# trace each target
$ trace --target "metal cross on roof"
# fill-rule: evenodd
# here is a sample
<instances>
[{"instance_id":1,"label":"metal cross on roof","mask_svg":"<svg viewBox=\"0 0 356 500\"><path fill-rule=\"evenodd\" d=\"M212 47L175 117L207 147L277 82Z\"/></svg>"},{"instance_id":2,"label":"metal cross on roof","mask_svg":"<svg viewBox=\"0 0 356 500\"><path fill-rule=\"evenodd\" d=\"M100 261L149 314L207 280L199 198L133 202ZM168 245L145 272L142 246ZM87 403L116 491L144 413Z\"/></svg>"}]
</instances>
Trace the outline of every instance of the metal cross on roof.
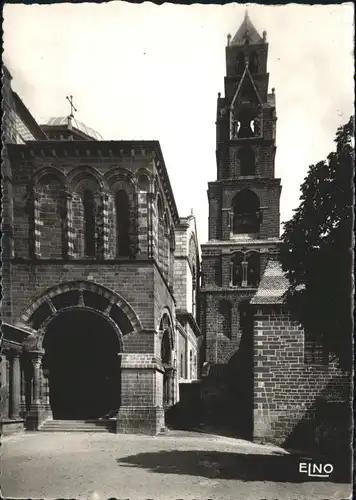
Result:
<instances>
[{"instance_id":1,"label":"metal cross on roof","mask_svg":"<svg viewBox=\"0 0 356 500\"><path fill-rule=\"evenodd\" d=\"M78 111L75 107L73 103L73 97L71 94L70 96L66 96L66 99L69 101L70 105L71 108L69 117L72 118L74 118L74 116L73 112L77 112Z\"/></svg>"}]
</instances>

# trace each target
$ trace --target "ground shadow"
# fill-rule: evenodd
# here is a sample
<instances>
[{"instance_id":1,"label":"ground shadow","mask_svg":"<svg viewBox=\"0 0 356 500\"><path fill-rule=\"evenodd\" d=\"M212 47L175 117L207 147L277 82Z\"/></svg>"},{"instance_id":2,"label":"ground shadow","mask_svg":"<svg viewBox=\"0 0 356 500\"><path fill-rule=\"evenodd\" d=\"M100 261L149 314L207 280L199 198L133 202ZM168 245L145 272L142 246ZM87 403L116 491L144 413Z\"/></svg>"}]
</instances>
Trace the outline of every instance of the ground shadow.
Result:
<instances>
[{"instance_id":1,"label":"ground shadow","mask_svg":"<svg viewBox=\"0 0 356 500\"><path fill-rule=\"evenodd\" d=\"M123 467L136 467L145 469L156 473L189 475L226 480L285 482L297 483L315 481L324 481L340 483L349 483L350 479L347 473L336 465L329 478L312 478L299 472L299 461L311 462L310 458L304 458L293 455L252 455L212 451L198 451L193 450L183 451L163 451L133 455L117 459L118 464Z\"/></svg>"},{"instance_id":2,"label":"ground shadow","mask_svg":"<svg viewBox=\"0 0 356 500\"><path fill-rule=\"evenodd\" d=\"M336 461L346 469L350 469L352 461L352 412L350 388L349 384L337 384L337 379L331 381L315 400L313 405L308 408L302 418L298 421L284 441L281 446L287 449L300 449L321 455L331 462Z\"/></svg>"}]
</instances>

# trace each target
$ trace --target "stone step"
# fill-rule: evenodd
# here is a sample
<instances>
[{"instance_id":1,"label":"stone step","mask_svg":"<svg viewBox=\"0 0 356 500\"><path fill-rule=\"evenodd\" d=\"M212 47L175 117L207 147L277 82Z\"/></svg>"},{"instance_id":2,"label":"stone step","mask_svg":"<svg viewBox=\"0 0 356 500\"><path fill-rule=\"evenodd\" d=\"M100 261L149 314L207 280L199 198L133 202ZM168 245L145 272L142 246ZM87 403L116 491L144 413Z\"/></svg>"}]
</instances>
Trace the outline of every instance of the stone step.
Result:
<instances>
[{"instance_id":1,"label":"stone step","mask_svg":"<svg viewBox=\"0 0 356 500\"><path fill-rule=\"evenodd\" d=\"M38 432L81 432L94 433L111 432L111 429L101 428L56 428L58 427L50 428L45 428L41 427Z\"/></svg>"},{"instance_id":2,"label":"stone step","mask_svg":"<svg viewBox=\"0 0 356 500\"><path fill-rule=\"evenodd\" d=\"M45 432L60 432L58 431L67 432L107 432L114 431L116 422L115 418L112 420L96 420L92 421L76 420L46 420L42 425L39 430Z\"/></svg>"}]
</instances>

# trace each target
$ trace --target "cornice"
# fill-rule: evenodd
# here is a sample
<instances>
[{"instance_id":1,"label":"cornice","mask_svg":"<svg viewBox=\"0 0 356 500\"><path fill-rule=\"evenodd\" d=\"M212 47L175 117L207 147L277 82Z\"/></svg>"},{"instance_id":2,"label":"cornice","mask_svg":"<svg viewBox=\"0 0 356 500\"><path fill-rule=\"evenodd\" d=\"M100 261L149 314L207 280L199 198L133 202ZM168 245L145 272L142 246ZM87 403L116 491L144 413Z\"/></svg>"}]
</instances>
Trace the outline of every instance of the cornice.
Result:
<instances>
[{"instance_id":1,"label":"cornice","mask_svg":"<svg viewBox=\"0 0 356 500\"><path fill-rule=\"evenodd\" d=\"M217 181L212 181L208 183L209 189L214 188L218 189L227 186L250 185L252 184L257 186L262 185L264 186L273 185L281 186L281 178L260 177L256 176L244 176L244 177L216 180Z\"/></svg>"},{"instance_id":2,"label":"cornice","mask_svg":"<svg viewBox=\"0 0 356 500\"><path fill-rule=\"evenodd\" d=\"M39 266L44 265L69 266L76 265L83 266L85 263L88 267L89 270L91 266L120 265L125 265L138 266L144 264L153 264L153 258L147 258L131 259L127 258L113 259L67 259L39 259L17 258L13 258L9 260L11 264L16 264L23 265L23 264Z\"/></svg>"},{"instance_id":3,"label":"cornice","mask_svg":"<svg viewBox=\"0 0 356 500\"><path fill-rule=\"evenodd\" d=\"M277 238L273 239L261 240L226 240L222 241L214 240L209 241L201 245L202 256L204 256L204 251L207 255L210 252L214 252L217 254L222 253L220 252L226 253L235 251L237 249L241 249L246 247L248 250L256 248L257 249L265 249L267 254L269 250L273 250L281 244L281 240Z\"/></svg>"},{"instance_id":4,"label":"cornice","mask_svg":"<svg viewBox=\"0 0 356 500\"><path fill-rule=\"evenodd\" d=\"M196 337L200 337L201 332L200 328L196 321L196 320L192 314L188 310L184 309L176 309L176 317L179 321L183 320L184 321L188 321L196 336Z\"/></svg>"},{"instance_id":5,"label":"cornice","mask_svg":"<svg viewBox=\"0 0 356 500\"><path fill-rule=\"evenodd\" d=\"M7 148L11 156L22 159L47 158L109 158L122 159L134 161L142 158L151 160L155 157L159 145L159 141L104 141L82 140L46 140L42 141L27 141L26 144L7 144Z\"/></svg>"},{"instance_id":6,"label":"cornice","mask_svg":"<svg viewBox=\"0 0 356 500\"><path fill-rule=\"evenodd\" d=\"M153 160L157 170L160 175L167 201L168 201L175 225L177 225L180 223L180 219L173 192L169 177L163 156L162 149L161 151L160 143L156 140L156 146L153 155Z\"/></svg>"}]
</instances>

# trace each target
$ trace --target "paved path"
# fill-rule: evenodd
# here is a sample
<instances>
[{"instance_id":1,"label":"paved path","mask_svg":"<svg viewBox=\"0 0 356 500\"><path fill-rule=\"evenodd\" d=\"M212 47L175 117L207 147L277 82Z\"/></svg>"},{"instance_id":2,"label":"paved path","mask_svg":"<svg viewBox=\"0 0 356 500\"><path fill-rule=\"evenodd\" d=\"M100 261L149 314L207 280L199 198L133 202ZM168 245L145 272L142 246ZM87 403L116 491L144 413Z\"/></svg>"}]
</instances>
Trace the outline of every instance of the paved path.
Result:
<instances>
[{"instance_id":1,"label":"paved path","mask_svg":"<svg viewBox=\"0 0 356 500\"><path fill-rule=\"evenodd\" d=\"M246 441L200 434L183 432L157 437L92 433L28 433L3 438L1 450L1 493L4 498L67 498L105 500L111 497L134 500L152 499L157 500L192 499L285 500L339 500L349 498L351 488L346 484L333 482L333 478L319 482L309 480L298 472L298 458L287 454L281 449L253 444Z\"/></svg>"}]
</instances>

